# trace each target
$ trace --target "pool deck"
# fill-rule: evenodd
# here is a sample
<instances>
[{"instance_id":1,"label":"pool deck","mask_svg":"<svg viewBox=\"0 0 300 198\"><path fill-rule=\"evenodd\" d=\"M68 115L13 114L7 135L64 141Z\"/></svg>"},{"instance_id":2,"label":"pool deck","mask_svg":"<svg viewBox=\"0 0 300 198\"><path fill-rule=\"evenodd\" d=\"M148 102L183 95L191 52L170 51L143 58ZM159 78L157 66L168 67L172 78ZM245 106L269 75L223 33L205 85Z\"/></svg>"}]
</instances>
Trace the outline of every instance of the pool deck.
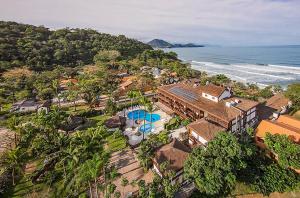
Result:
<instances>
[{"instance_id":1,"label":"pool deck","mask_svg":"<svg viewBox=\"0 0 300 198\"><path fill-rule=\"evenodd\" d=\"M127 118L126 123L126 128L124 132L123 131L124 135L125 135L129 137L129 144L133 146L141 142L142 138L142 135L138 136L135 134L137 133L139 128L143 125L144 122L142 120L141 123L137 124L132 120ZM152 123L154 127L151 132L145 133L144 135L146 139L147 137L147 135L151 133L157 134L163 130L164 130L164 124L168 122L171 118L172 117L163 111L157 108L156 109L158 110L153 111L152 114L156 114L160 115L160 120L153 122ZM133 109L132 111L139 110L144 110L143 107ZM119 111L119 115L124 115L124 112L124 111L120 112ZM129 110L125 112L126 116L127 114L127 113L131 111L131 110ZM145 123L151 123L147 121L146 121ZM134 129L131 128L133 127Z\"/></svg>"}]
</instances>

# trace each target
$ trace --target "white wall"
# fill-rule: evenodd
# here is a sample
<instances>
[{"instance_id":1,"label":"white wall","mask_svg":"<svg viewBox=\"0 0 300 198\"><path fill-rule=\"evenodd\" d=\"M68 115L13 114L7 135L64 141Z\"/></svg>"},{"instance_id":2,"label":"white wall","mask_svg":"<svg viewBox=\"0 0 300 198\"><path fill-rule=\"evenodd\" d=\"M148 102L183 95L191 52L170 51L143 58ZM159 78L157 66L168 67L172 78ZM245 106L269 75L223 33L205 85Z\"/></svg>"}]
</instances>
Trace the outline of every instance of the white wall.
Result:
<instances>
[{"instance_id":1,"label":"white wall","mask_svg":"<svg viewBox=\"0 0 300 198\"><path fill-rule=\"evenodd\" d=\"M206 145L208 141L203 138L196 133L197 132L192 131L191 133L193 137L194 137L200 142L205 145Z\"/></svg>"},{"instance_id":2,"label":"white wall","mask_svg":"<svg viewBox=\"0 0 300 198\"><path fill-rule=\"evenodd\" d=\"M218 102L218 98L209 94L202 92L202 97L203 97L215 102Z\"/></svg>"},{"instance_id":3,"label":"white wall","mask_svg":"<svg viewBox=\"0 0 300 198\"><path fill-rule=\"evenodd\" d=\"M219 97L213 96L207 93L203 92L202 93L202 97L203 97L215 102L219 102L221 100L225 98L227 98L231 96L231 93L227 90L225 90Z\"/></svg>"}]
</instances>

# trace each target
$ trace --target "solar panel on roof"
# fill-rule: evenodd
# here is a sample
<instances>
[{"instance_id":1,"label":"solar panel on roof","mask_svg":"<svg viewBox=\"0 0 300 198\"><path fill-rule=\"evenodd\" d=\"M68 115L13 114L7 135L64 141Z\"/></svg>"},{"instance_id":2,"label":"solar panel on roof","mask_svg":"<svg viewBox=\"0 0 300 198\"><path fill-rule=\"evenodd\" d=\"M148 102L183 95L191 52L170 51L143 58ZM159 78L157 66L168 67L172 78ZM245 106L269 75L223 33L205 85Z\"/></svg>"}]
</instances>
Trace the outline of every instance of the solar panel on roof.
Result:
<instances>
[{"instance_id":1,"label":"solar panel on roof","mask_svg":"<svg viewBox=\"0 0 300 198\"><path fill-rule=\"evenodd\" d=\"M194 101L198 100L198 96L194 93L190 91L186 90L182 88L177 87L173 87L169 89L170 92L174 94L182 97L188 100L193 102Z\"/></svg>"}]
</instances>

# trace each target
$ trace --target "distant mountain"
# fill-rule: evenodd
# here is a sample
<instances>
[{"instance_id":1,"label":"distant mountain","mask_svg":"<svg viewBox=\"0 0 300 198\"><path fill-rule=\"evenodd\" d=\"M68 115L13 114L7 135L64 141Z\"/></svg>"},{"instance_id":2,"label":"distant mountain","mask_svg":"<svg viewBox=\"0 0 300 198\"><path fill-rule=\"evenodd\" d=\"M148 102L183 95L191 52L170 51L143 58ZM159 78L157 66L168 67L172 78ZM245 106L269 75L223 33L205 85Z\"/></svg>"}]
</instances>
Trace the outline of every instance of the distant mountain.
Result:
<instances>
[{"instance_id":1,"label":"distant mountain","mask_svg":"<svg viewBox=\"0 0 300 198\"><path fill-rule=\"evenodd\" d=\"M154 39L152 40L146 44L150 45L155 48L170 48L174 46L172 44L160 39Z\"/></svg>"},{"instance_id":2,"label":"distant mountain","mask_svg":"<svg viewBox=\"0 0 300 198\"><path fill-rule=\"evenodd\" d=\"M203 45L199 45L191 43L185 44L172 44L166 41L159 39L154 39L149 42L146 44L150 45L155 48L177 48L194 47L206 47Z\"/></svg>"}]
</instances>

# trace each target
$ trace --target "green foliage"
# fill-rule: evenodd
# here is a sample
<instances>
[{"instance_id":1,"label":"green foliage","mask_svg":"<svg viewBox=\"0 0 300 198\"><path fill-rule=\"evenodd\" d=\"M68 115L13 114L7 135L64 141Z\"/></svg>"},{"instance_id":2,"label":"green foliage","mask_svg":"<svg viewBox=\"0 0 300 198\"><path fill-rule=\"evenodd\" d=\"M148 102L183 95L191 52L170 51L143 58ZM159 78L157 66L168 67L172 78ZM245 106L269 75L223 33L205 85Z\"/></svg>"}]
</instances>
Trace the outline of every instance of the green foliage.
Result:
<instances>
[{"instance_id":1,"label":"green foliage","mask_svg":"<svg viewBox=\"0 0 300 198\"><path fill-rule=\"evenodd\" d=\"M247 166L245 159L252 154L251 149L247 149L238 143L237 138L231 134L226 132L220 132L215 139L208 143L207 147L205 149L201 147L194 149L186 161L184 167L185 176L189 179L195 182L197 189L201 192L209 195L213 195L224 194L229 193L236 183L237 171L243 169Z\"/></svg>"},{"instance_id":2,"label":"green foliage","mask_svg":"<svg viewBox=\"0 0 300 198\"><path fill-rule=\"evenodd\" d=\"M183 120L182 120L181 124L184 126L186 126L192 122L191 119L185 119Z\"/></svg>"},{"instance_id":3,"label":"green foliage","mask_svg":"<svg viewBox=\"0 0 300 198\"><path fill-rule=\"evenodd\" d=\"M260 91L259 95L264 98L266 99L272 97L273 95L273 93L271 89L272 89L272 86L268 86L266 87L261 90Z\"/></svg>"},{"instance_id":4,"label":"green foliage","mask_svg":"<svg viewBox=\"0 0 300 198\"><path fill-rule=\"evenodd\" d=\"M142 166L146 169L150 168L150 167L152 164L152 160L151 160L154 154L155 149L162 145L168 143L169 141L168 131L164 131L158 134L151 134L149 135L147 140L142 142L139 148L138 149L138 154L137 156Z\"/></svg>"},{"instance_id":5,"label":"green foliage","mask_svg":"<svg viewBox=\"0 0 300 198\"><path fill-rule=\"evenodd\" d=\"M300 176L292 171L288 169L285 169L281 167L276 164L272 164L268 166L265 166L262 170L261 177L258 178L254 185L255 189L259 192L265 194L263 195L268 195L272 193L273 192L279 192L281 193L294 190L299 189L300 185Z\"/></svg>"},{"instance_id":6,"label":"green foliage","mask_svg":"<svg viewBox=\"0 0 300 198\"><path fill-rule=\"evenodd\" d=\"M178 129L181 125L182 121L180 117L179 116L175 116L175 117L171 119L168 123L165 124L165 129L169 130L173 130Z\"/></svg>"},{"instance_id":7,"label":"green foliage","mask_svg":"<svg viewBox=\"0 0 300 198\"><path fill-rule=\"evenodd\" d=\"M230 80L226 75L222 74L218 74L213 76L209 78L208 77L208 81L212 82L214 84L218 85L222 85L230 82Z\"/></svg>"},{"instance_id":8,"label":"green foliage","mask_svg":"<svg viewBox=\"0 0 300 198\"><path fill-rule=\"evenodd\" d=\"M30 69L39 71L53 68L53 65L72 66L72 67L87 64L91 64L96 53L102 50L114 50L119 51L122 57L133 57L147 49L153 49L148 45L133 39L129 39L122 35L118 36L113 36L108 34L98 33L97 31L89 29L70 29L66 28L52 31L45 27L21 24L13 22L9 22L1 21L0 24L2 36L3 38L0 47L1 55L0 70L8 69L17 66L28 65Z\"/></svg>"},{"instance_id":9,"label":"green foliage","mask_svg":"<svg viewBox=\"0 0 300 198\"><path fill-rule=\"evenodd\" d=\"M96 103L97 103L101 94L101 92L105 92L104 91L102 86L104 82L101 79L94 76L93 76L86 75L81 78L80 79L78 85L80 91L81 96L89 105L91 107Z\"/></svg>"},{"instance_id":10,"label":"green foliage","mask_svg":"<svg viewBox=\"0 0 300 198\"><path fill-rule=\"evenodd\" d=\"M95 63L100 62L108 62L113 61L113 62L121 55L119 51L113 50L102 50L98 52L94 57L94 61Z\"/></svg>"},{"instance_id":11,"label":"green foliage","mask_svg":"<svg viewBox=\"0 0 300 198\"><path fill-rule=\"evenodd\" d=\"M105 108L104 112L105 110L105 114L106 113L110 115L114 115L117 111L117 104L110 98L109 100L108 98Z\"/></svg>"},{"instance_id":12,"label":"green foliage","mask_svg":"<svg viewBox=\"0 0 300 198\"><path fill-rule=\"evenodd\" d=\"M265 143L268 149L270 149L274 154L278 156L278 162L282 167L287 168L292 167L296 169L300 169L300 145L292 142L286 135L282 135L278 134L273 135L269 133L268 132L265 138Z\"/></svg>"},{"instance_id":13,"label":"green foliage","mask_svg":"<svg viewBox=\"0 0 300 198\"><path fill-rule=\"evenodd\" d=\"M300 108L300 83L296 83L289 85L285 93L285 96L291 100L294 106L298 106L296 107Z\"/></svg>"}]
</instances>

